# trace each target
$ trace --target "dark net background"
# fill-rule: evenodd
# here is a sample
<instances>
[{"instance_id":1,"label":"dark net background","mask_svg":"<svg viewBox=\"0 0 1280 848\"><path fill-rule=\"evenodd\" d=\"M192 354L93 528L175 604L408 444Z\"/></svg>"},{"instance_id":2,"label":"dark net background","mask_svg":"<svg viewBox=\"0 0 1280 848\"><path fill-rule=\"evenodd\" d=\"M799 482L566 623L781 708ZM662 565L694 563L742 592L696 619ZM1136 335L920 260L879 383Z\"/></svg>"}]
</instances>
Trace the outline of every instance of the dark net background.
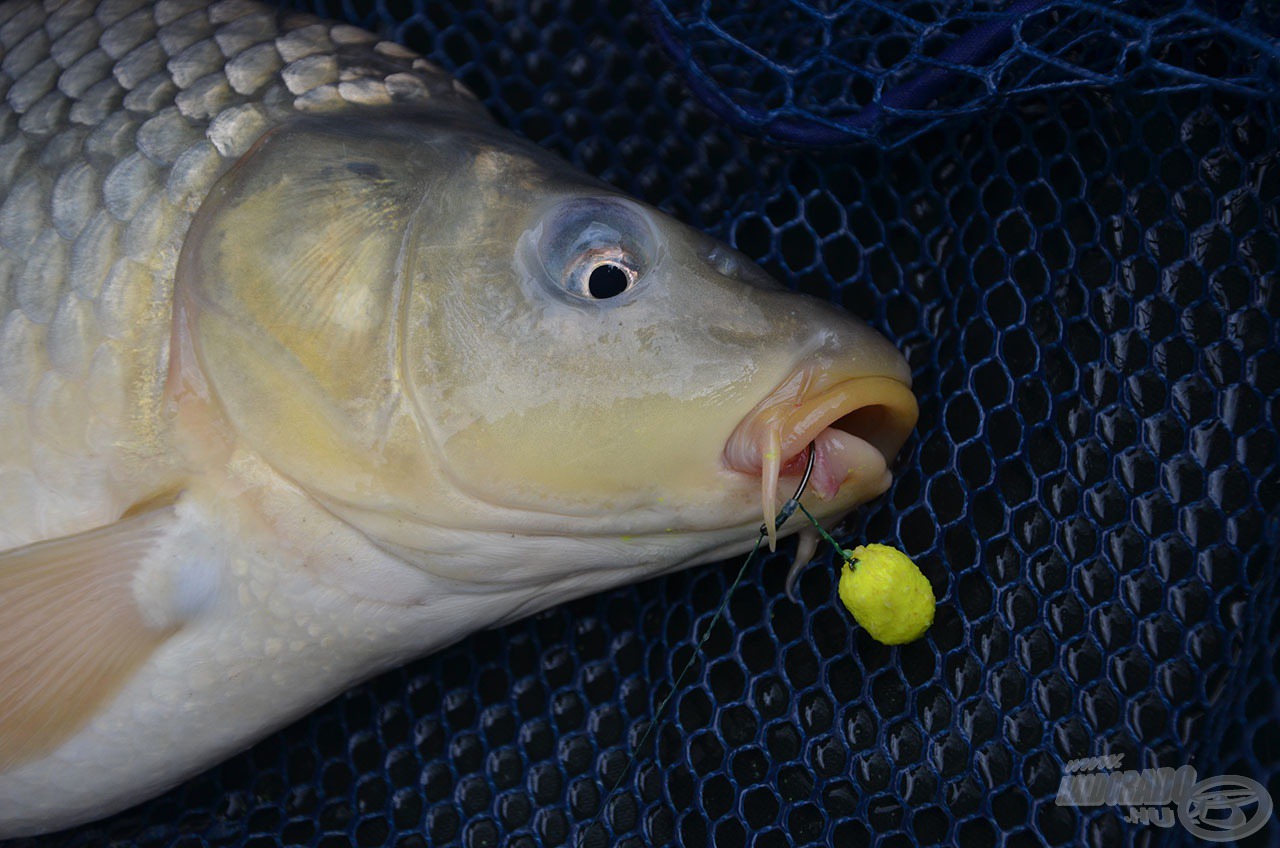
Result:
<instances>
[{"instance_id":1,"label":"dark net background","mask_svg":"<svg viewBox=\"0 0 1280 848\"><path fill-rule=\"evenodd\" d=\"M911 361L922 414L889 493L848 521L840 538L899 545L919 562L940 600L936 623L921 642L895 649L872 643L837 602L829 550L801 578L797 606L782 594L789 551L753 564L683 684L676 681L736 576L738 562L703 568L568 605L464 643L349 692L315 714L163 797L98 825L21 844L80 846L467 846L645 845L720 846L1099 845L1196 842L1179 824L1167 831L1123 823L1115 807L1057 807L1053 800L1067 759L1122 752L1126 767L1194 764L1202 778L1230 772L1263 781L1280 800L1280 588L1277 584L1280 259L1280 7L1264 3L1020 3L1013 27L980 2L631 4L532 0L332 2L307 7L395 36L457 74L511 127L629 192L732 242L789 285L844 305L894 339ZM840 147L783 148L767 140L852 142ZM587 827L634 756L596 831ZM675 689L670 708L646 741L659 702ZM1280 845L1276 820L1254 842Z\"/></svg>"}]
</instances>

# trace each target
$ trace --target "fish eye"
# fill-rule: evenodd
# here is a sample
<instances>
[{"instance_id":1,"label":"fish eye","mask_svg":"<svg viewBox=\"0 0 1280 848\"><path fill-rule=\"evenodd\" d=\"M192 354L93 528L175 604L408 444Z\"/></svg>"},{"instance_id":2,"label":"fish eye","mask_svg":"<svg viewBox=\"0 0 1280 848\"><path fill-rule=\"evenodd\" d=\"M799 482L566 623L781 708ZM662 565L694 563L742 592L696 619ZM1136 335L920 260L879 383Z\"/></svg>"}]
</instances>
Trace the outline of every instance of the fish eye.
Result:
<instances>
[{"instance_id":1,"label":"fish eye","mask_svg":"<svg viewBox=\"0 0 1280 848\"><path fill-rule=\"evenodd\" d=\"M603 263L592 268L588 276L588 288L590 295L598 299L606 299L620 294L628 288L632 278L622 266L611 263Z\"/></svg>"},{"instance_id":2,"label":"fish eye","mask_svg":"<svg viewBox=\"0 0 1280 848\"><path fill-rule=\"evenodd\" d=\"M637 288L652 263L655 238L645 218L628 202L606 198L572 199L554 210L544 221L538 241L538 254L548 280L554 287L578 299L597 302L613 300Z\"/></svg>"},{"instance_id":3,"label":"fish eye","mask_svg":"<svg viewBox=\"0 0 1280 848\"><path fill-rule=\"evenodd\" d=\"M569 266L565 289L575 295L596 300L606 300L622 294L631 288L639 278L639 270L634 260L622 246L587 250Z\"/></svg>"}]
</instances>

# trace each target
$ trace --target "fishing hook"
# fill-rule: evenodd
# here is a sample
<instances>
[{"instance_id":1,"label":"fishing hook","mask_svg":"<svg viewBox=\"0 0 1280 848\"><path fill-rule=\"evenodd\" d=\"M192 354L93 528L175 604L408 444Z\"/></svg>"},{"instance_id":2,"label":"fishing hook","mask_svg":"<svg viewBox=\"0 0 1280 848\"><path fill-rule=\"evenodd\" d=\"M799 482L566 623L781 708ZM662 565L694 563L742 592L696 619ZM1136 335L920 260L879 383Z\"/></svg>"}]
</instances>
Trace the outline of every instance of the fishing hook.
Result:
<instances>
[{"instance_id":1,"label":"fishing hook","mask_svg":"<svg viewBox=\"0 0 1280 848\"><path fill-rule=\"evenodd\" d=\"M808 456L805 468L798 486L792 497L785 502L775 518L775 529L780 529L785 522L794 514L799 507L799 500L808 485L813 469L816 455L815 444L811 442L808 447ZM759 530L760 536L768 535L768 524L761 523Z\"/></svg>"}]
</instances>

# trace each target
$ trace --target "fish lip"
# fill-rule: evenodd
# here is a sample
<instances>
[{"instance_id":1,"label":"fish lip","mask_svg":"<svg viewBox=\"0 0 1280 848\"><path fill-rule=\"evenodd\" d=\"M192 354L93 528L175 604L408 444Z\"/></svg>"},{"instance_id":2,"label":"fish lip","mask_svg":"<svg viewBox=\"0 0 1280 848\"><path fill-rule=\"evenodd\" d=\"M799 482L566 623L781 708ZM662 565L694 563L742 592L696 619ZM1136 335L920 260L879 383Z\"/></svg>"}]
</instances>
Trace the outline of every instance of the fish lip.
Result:
<instances>
[{"instance_id":1,"label":"fish lip","mask_svg":"<svg viewBox=\"0 0 1280 848\"><path fill-rule=\"evenodd\" d=\"M797 461L824 430L832 428L853 434L871 444L882 456L886 467L890 465L914 428L918 417L918 404L908 385L895 377L884 375L841 376L820 373L818 368L812 366L794 371L742 419L727 441L722 460L729 470L759 477L766 466L761 435L776 426L779 436L781 476L796 476L802 471L802 464Z\"/></svg>"}]
</instances>

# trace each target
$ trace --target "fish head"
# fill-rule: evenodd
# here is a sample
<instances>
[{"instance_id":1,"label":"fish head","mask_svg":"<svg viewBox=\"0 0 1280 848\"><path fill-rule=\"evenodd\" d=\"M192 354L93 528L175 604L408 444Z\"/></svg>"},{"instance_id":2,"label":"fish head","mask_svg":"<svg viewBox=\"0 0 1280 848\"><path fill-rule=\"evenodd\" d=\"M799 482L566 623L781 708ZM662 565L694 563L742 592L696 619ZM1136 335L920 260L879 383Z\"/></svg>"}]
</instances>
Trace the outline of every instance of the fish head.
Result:
<instances>
[{"instance_id":1,"label":"fish head","mask_svg":"<svg viewBox=\"0 0 1280 848\"><path fill-rule=\"evenodd\" d=\"M835 518L887 489L890 464L916 422L909 370L895 347L865 324L828 303L788 291L733 249L572 169L558 158L483 121L380 114L365 121L309 119L275 130L227 174L197 215L179 266L180 339L231 428L278 471L385 548L420 567L461 581L546 582L573 573L587 590L749 548L761 519L777 510L779 485L791 485L813 451L813 476L804 503L820 518Z\"/></svg>"}]
</instances>

